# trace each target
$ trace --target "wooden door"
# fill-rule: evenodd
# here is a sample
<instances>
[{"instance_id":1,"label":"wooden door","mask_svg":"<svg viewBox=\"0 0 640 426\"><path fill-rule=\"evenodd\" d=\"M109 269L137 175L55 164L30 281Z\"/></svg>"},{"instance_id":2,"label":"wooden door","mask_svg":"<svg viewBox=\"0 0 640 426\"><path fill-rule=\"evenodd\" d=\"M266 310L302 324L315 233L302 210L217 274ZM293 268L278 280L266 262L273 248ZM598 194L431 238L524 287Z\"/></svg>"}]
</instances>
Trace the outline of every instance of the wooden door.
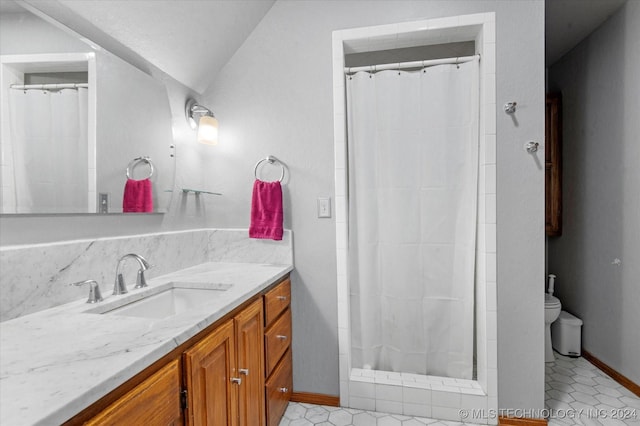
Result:
<instances>
[{"instance_id":1,"label":"wooden door","mask_svg":"<svg viewBox=\"0 0 640 426\"><path fill-rule=\"evenodd\" d=\"M562 106L560 93L547 94L546 100L545 141L545 228L547 236L560 236L562 233L562 127L561 112Z\"/></svg>"},{"instance_id":2,"label":"wooden door","mask_svg":"<svg viewBox=\"0 0 640 426\"><path fill-rule=\"evenodd\" d=\"M238 384L232 382L232 378L236 378L236 358L234 336L234 320L229 320L183 354L184 359L188 405L186 419L186 424L194 426L238 426Z\"/></svg>"},{"instance_id":3,"label":"wooden door","mask_svg":"<svg viewBox=\"0 0 640 426\"><path fill-rule=\"evenodd\" d=\"M235 317L236 335L238 376L242 379L239 389L239 426L261 426L265 424L264 372L263 307L262 300L257 300Z\"/></svg>"}]
</instances>

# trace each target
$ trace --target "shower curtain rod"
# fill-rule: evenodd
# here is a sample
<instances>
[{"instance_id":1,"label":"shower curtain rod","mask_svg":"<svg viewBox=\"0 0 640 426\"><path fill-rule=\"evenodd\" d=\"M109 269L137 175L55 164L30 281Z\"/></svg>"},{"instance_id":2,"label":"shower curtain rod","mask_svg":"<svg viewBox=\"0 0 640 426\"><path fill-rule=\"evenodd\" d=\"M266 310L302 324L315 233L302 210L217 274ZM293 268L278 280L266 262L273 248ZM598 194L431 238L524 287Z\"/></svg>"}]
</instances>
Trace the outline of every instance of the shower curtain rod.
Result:
<instances>
[{"instance_id":1,"label":"shower curtain rod","mask_svg":"<svg viewBox=\"0 0 640 426\"><path fill-rule=\"evenodd\" d=\"M88 83L51 83L47 84L36 84L24 85L14 84L10 85L10 89L25 90L45 90L66 89L87 88L89 87Z\"/></svg>"},{"instance_id":2,"label":"shower curtain rod","mask_svg":"<svg viewBox=\"0 0 640 426\"><path fill-rule=\"evenodd\" d=\"M374 65L355 67L345 67L344 70L345 74L353 74L360 71L365 71L374 72L386 70L393 70L413 68L421 68L444 64L456 64L468 62L481 57L477 54L472 56L457 57L428 60L404 62L393 63Z\"/></svg>"}]
</instances>

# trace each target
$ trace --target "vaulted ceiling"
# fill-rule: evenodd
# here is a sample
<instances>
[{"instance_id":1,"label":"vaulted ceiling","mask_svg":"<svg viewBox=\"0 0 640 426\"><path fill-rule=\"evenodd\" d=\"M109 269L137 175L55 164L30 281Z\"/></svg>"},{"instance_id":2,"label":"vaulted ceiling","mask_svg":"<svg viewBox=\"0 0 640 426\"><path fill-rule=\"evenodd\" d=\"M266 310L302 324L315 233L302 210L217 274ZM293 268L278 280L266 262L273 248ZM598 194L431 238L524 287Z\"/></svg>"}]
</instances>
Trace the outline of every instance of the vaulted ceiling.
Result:
<instances>
[{"instance_id":1,"label":"vaulted ceiling","mask_svg":"<svg viewBox=\"0 0 640 426\"><path fill-rule=\"evenodd\" d=\"M273 5L275 0L111 0L96 1L75 0L27 0L26 3L38 9L100 45L129 60L141 58L201 94L211 83L222 67L226 64Z\"/></svg>"},{"instance_id":2,"label":"vaulted ceiling","mask_svg":"<svg viewBox=\"0 0 640 426\"><path fill-rule=\"evenodd\" d=\"M545 0L545 18L546 28L545 32L546 44L546 61L548 67L561 58L620 8L626 0Z\"/></svg>"},{"instance_id":3,"label":"vaulted ceiling","mask_svg":"<svg viewBox=\"0 0 640 426\"><path fill-rule=\"evenodd\" d=\"M97 1L76 0L23 0L22 3L41 11L127 60L144 69L146 64L158 68L193 90L203 93L220 70L230 59L273 5L275 0L108 0ZM603 22L621 6L625 0L546 0L546 33L547 65L554 63Z\"/></svg>"}]
</instances>

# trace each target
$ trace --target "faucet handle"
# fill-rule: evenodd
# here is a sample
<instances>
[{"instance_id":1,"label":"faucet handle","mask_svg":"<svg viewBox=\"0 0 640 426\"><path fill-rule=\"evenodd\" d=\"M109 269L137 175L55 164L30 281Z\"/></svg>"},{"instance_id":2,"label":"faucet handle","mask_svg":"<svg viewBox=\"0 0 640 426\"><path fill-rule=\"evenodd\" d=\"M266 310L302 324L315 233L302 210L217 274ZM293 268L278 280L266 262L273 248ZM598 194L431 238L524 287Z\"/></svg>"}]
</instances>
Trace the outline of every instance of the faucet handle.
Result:
<instances>
[{"instance_id":1,"label":"faucet handle","mask_svg":"<svg viewBox=\"0 0 640 426\"><path fill-rule=\"evenodd\" d=\"M88 284L90 285L89 295L88 299L86 303L90 303L91 304L103 301L100 290L99 286L96 280L84 280L86 281L77 282L72 285L78 286L82 286Z\"/></svg>"},{"instance_id":2,"label":"faucet handle","mask_svg":"<svg viewBox=\"0 0 640 426\"><path fill-rule=\"evenodd\" d=\"M136 284L134 288L136 289L143 288L148 286L147 284L145 274L144 276L145 269L139 269L137 273Z\"/></svg>"}]
</instances>

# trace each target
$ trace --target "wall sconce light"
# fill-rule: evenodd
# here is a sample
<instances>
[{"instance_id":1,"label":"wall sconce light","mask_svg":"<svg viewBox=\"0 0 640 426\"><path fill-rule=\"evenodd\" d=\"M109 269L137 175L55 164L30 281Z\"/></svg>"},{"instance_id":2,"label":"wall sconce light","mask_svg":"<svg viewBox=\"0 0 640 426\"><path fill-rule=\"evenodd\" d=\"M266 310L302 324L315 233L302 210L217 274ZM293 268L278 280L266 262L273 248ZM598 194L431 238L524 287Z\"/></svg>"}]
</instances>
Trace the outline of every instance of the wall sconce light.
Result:
<instances>
[{"instance_id":1,"label":"wall sconce light","mask_svg":"<svg viewBox=\"0 0 640 426\"><path fill-rule=\"evenodd\" d=\"M218 141L218 121L210 109L198 104L194 99L188 99L185 108L185 114L188 122L192 129L198 129L198 133L197 138L198 142L211 145L216 145Z\"/></svg>"}]
</instances>

